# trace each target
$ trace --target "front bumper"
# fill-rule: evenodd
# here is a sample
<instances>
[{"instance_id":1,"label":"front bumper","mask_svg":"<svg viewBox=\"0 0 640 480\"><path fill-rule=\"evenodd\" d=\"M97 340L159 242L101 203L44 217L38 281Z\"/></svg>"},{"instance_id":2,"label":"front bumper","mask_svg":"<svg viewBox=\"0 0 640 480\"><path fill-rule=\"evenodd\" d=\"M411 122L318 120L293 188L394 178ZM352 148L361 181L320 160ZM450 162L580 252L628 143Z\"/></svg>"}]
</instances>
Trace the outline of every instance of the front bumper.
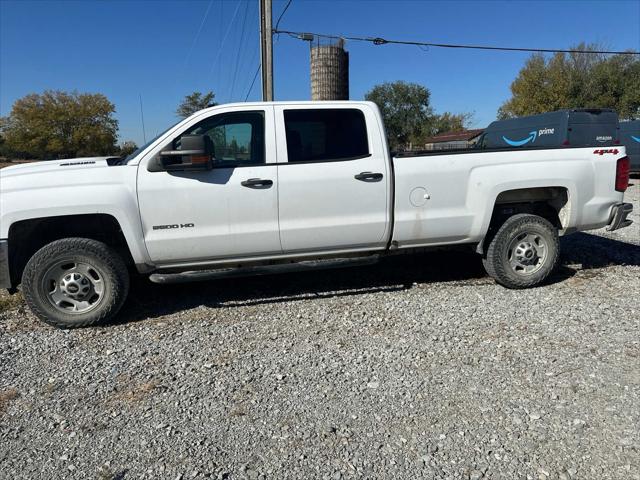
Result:
<instances>
[{"instance_id":1,"label":"front bumper","mask_svg":"<svg viewBox=\"0 0 640 480\"><path fill-rule=\"evenodd\" d=\"M633 209L633 205L630 203L620 203L615 205L612 209L609 222L607 227L607 231L612 231L629 226L632 222L632 220L626 218L631 213Z\"/></svg>"},{"instance_id":2,"label":"front bumper","mask_svg":"<svg viewBox=\"0 0 640 480\"><path fill-rule=\"evenodd\" d=\"M9 263L8 240L0 240L0 288L4 288L8 289L11 288L11 281L9 269Z\"/></svg>"}]
</instances>

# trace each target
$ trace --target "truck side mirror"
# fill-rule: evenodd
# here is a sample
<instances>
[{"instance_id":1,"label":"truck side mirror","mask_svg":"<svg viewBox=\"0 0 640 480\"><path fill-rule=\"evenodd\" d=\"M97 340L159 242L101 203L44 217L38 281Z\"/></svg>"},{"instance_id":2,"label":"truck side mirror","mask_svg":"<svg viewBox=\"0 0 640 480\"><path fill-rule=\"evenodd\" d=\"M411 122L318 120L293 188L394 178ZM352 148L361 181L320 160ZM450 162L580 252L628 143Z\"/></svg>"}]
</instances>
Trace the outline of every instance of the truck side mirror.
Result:
<instances>
[{"instance_id":1,"label":"truck side mirror","mask_svg":"<svg viewBox=\"0 0 640 480\"><path fill-rule=\"evenodd\" d=\"M210 138L205 135L185 135L181 137L180 150L172 150L160 152L160 162L163 170L170 171L178 171L211 170L213 167L213 145Z\"/></svg>"}]
</instances>

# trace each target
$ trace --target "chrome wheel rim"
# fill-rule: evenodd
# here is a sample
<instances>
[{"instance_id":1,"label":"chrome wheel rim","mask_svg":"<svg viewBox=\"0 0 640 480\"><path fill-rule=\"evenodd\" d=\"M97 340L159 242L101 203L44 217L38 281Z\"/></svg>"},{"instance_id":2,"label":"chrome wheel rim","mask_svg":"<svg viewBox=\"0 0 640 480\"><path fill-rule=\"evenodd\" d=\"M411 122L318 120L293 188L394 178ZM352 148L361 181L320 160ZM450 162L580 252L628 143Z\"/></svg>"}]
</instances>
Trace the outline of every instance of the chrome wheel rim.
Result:
<instances>
[{"instance_id":1,"label":"chrome wheel rim","mask_svg":"<svg viewBox=\"0 0 640 480\"><path fill-rule=\"evenodd\" d=\"M540 235L536 233L526 232L517 236L510 242L507 254L510 267L514 273L525 276L533 274L539 271L545 263L548 253L548 245L546 240Z\"/></svg>"},{"instance_id":2,"label":"chrome wheel rim","mask_svg":"<svg viewBox=\"0 0 640 480\"><path fill-rule=\"evenodd\" d=\"M103 273L96 267L87 263L68 260L62 260L57 262L49 268L43 277L43 289L49 301L57 310L69 314L83 314L97 307L103 298L105 286Z\"/></svg>"}]
</instances>

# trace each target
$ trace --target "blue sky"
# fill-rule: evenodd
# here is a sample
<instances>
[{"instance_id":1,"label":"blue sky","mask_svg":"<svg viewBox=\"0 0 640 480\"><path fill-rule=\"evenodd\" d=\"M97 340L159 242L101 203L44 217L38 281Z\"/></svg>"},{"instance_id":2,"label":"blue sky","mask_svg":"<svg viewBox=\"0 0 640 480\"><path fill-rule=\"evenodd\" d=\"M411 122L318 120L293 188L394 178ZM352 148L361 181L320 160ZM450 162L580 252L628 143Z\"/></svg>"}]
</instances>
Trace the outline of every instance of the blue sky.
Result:
<instances>
[{"instance_id":1,"label":"blue sky","mask_svg":"<svg viewBox=\"0 0 640 480\"><path fill-rule=\"evenodd\" d=\"M122 140L131 139L141 144L143 137L140 119L139 94L143 100L147 139L176 121L175 108L183 96L195 90L213 90L220 102L243 101L259 61L257 0L143 1L22 1L0 0L0 115L8 114L14 101L28 93L54 89L104 93L115 105ZM640 1L557 1L513 2L493 1L293 0L279 28L301 31L310 31L450 43L470 43L521 47L566 48L581 41L598 42L610 49L640 49ZM431 48L426 51L410 46L377 46L349 41L351 99L361 99L372 86L385 81L405 80L422 84L430 89L435 111L475 112L474 126L484 126L494 119L499 105L510 96L509 86L529 54ZM276 100L310 99L309 44L282 35L274 41ZM274 0L274 23L287 1ZM259 76L248 100L260 100Z\"/></svg>"}]
</instances>

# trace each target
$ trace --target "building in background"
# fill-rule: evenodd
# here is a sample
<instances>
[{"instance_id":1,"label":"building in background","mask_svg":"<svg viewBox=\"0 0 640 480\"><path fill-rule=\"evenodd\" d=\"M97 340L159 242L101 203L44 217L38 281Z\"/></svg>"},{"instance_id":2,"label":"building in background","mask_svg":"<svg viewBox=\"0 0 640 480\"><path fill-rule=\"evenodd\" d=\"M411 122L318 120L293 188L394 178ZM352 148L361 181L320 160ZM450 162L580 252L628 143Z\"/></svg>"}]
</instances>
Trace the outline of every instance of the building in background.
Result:
<instances>
[{"instance_id":1,"label":"building in background","mask_svg":"<svg viewBox=\"0 0 640 480\"><path fill-rule=\"evenodd\" d=\"M313 101L330 100L349 100L349 54L344 48L344 40L340 39L336 42L331 42L327 44L322 44L319 38L311 42L310 58L311 64L311 97Z\"/></svg>"},{"instance_id":2,"label":"building in background","mask_svg":"<svg viewBox=\"0 0 640 480\"><path fill-rule=\"evenodd\" d=\"M470 148L474 146L478 141L484 129L472 129L468 130L455 132L446 132L426 139L424 146L425 150L445 150Z\"/></svg>"}]
</instances>

